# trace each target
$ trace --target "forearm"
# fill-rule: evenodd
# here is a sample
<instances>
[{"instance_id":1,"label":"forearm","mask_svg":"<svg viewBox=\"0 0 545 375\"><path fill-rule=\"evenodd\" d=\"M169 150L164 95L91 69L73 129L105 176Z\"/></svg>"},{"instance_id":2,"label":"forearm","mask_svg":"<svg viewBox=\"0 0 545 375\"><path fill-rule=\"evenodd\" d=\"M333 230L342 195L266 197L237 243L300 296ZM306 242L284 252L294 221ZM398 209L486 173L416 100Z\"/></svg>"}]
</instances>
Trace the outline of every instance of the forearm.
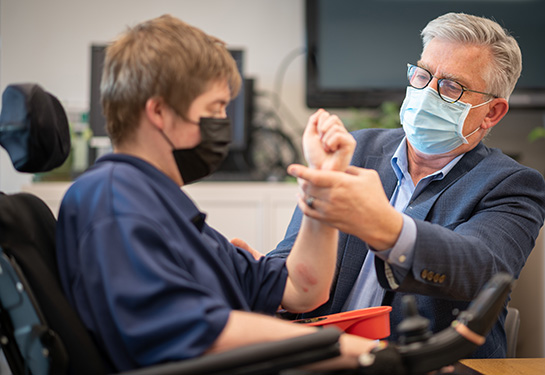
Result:
<instances>
[{"instance_id":1,"label":"forearm","mask_svg":"<svg viewBox=\"0 0 545 375\"><path fill-rule=\"evenodd\" d=\"M336 264L338 230L320 220L307 215L302 218L301 227L292 249L286 261L289 276L286 285L282 306L290 312L302 312L314 309L327 301ZM337 116L331 115L324 110L320 110L310 117L303 136L303 148L305 157L311 169L321 169L329 171L344 171L348 166L355 148L355 139L346 130ZM304 206L311 211L317 208L304 202L299 198L299 207ZM297 166L293 165L288 168L288 173L293 174ZM314 194L304 192L306 197L317 198Z\"/></svg>"},{"instance_id":2,"label":"forearm","mask_svg":"<svg viewBox=\"0 0 545 375\"><path fill-rule=\"evenodd\" d=\"M230 314L228 321L222 332L207 353L214 353L221 352L237 348L243 346L266 342L276 341L309 334L316 331L316 328L284 321L279 319L248 312L233 310ZM321 369L355 368L358 364L357 357L362 354L369 352L376 344L374 341L351 335L343 334L340 339L341 356L335 359L322 362L317 366Z\"/></svg>"},{"instance_id":3,"label":"forearm","mask_svg":"<svg viewBox=\"0 0 545 375\"><path fill-rule=\"evenodd\" d=\"M244 311L232 310L228 320L223 330L207 353L211 353L227 351L238 347L260 343L285 339L311 333L315 330L315 328L288 322L272 317Z\"/></svg>"},{"instance_id":4,"label":"forearm","mask_svg":"<svg viewBox=\"0 0 545 375\"><path fill-rule=\"evenodd\" d=\"M329 296L330 288L335 268L337 253L338 231L330 226L305 216L302 221L300 230L291 252L287 258L286 265L288 272L288 279L282 302L282 306L290 312L302 312L311 310L326 302Z\"/></svg>"}]
</instances>

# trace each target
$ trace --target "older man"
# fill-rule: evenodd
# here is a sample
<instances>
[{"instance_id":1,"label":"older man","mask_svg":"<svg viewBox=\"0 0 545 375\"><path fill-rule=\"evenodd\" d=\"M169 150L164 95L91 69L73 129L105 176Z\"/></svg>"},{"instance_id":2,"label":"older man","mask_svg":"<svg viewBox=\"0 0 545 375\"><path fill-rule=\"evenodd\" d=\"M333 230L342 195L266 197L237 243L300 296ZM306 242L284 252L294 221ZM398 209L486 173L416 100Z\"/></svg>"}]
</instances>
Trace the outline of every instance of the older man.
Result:
<instances>
[{"instance_id":1,"label":"older man","mask_svg":"<svg viewBox=\"0 0 545 375\"><path fill-rule=\"evenodd\" d=\"M291 170L300 180L307 197L300 200L284 239L269 256L284 257L290 252L303 215L325 222L341 230L336 274L329 301L309 316L318 315L384 304L393 305L392 326L396 326L402 318L401 296L405 293L416 294L419 311L430 320L434 332L449 326L455 312L465 309L469 302L493 274L503 270L517 277L532 249L545 217L545 182L538 172L517 163L496 149L487 148L481 141L508 111L508 100L521 73L521 54L516 40L494 21L469 15L449 13L430 22L422 32L423 50L420 60L407 66L408 88L400 113L403 130L364 130L353 133L358 144L350 167L344 172L330 172L299 166ZM507 353L503 326L506 309L475 357L503 357Z\"/></svg>"}]
</instances>

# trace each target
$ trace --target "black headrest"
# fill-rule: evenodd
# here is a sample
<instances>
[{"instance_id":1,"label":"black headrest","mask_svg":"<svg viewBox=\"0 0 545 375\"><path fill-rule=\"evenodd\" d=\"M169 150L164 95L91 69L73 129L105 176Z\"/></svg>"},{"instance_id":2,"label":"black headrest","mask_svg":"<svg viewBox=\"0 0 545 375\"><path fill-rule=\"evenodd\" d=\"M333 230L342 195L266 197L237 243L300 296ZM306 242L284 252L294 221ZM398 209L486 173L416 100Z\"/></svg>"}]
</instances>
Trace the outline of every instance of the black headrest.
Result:
<instances>
[{"instance_id":1,"label":"black headrest","mask_svg":"<svg viewBox=\"0 0 545 375\"><path fill-rule=\"evenodd\" d=\"M8 86L4 91L2 97L2 109L0 115L0 145L6 149L16 170L23 172L35 173L49 171L61 165L66 159L70 152L70 134L67 116L61 104L57 98L44 90L37 84L14 84Z\"/></svg>"}]
</instances>

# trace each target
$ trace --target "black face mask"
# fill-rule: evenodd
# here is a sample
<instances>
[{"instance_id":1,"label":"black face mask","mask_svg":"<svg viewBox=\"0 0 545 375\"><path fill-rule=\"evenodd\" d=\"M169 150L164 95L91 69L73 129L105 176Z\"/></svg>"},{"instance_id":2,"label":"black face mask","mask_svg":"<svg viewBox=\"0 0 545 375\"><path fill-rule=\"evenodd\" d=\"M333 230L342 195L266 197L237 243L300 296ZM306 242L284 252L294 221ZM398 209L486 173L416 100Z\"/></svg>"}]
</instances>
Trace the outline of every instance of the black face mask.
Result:
<instances>
[{"instance_id":1,"label":"black face mask","mask_svg":"<svg viewBox=\"0 0 545 375\"><path fill-rule=\"evenodd\" d=\"M189 184L209 175L215 171L221 164L227 156L231 139L231 126L230 119L226 118L214 118L202 117L199 122L201 138L201 142L195 147L191 149L176 149L170 140L163 134L173 148L173 154L179 171L185 184Z\"/></svg>"}]
</instances>

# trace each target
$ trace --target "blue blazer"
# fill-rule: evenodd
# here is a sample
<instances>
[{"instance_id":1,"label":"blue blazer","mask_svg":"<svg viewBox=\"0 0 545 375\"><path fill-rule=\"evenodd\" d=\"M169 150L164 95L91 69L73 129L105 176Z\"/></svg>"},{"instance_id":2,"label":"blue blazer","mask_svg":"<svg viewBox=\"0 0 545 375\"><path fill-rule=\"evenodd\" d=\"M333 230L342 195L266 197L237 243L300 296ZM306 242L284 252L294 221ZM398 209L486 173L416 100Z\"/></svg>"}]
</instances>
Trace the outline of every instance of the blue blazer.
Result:
<instances>
[{"instance_id":1,"label":"blue blazer","mask_svg":"<svg viewBox=\"0 0 545 375\"><path fill-rule=\"evenodd\" d=\"M518 277L523 266L533 247L545 218L545 182L542 175L533 169L521 165L498 150L489 148L480 143L475 148L465 154L444 179L432 182L425 190L408 204L405 213L415 220L417 229L413 266L404 280L397 280L398 286L389 284L385 262L375 256L375 266L379 283L386 291L383 303L393 306L391 316L392 340L398 338L395 329L402 319L401 297L405 294L414 294L421 314L430 320L432 331L437 332L449 326L459 312L465 310L470 302L493 275L502 271ZM391 197L398 182L390 162L391 158L404 136L403 129L369 129L353 132L358 144L351 164L379 172L387 196ZM368 245L355 236L341 233L339 239L337 270L333 283L329 301L314 311L303 316L310 317L340 312L358 276L368 250ZM504 357L506 352L506 339L503 327L506 313L505 308L485 342L474 354L474 358ZM297 207L284 238L268 256L287 257L300 227L302 214Z\"/></svg>"}]
</instances>

